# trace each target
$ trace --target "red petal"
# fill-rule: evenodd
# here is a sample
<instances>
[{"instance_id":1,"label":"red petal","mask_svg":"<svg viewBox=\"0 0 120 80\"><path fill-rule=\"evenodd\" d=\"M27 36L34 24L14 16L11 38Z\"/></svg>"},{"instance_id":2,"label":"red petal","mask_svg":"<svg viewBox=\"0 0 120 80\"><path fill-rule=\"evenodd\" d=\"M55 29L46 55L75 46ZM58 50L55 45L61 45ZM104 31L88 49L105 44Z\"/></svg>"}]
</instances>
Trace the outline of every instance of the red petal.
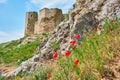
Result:
<instances>
[{"instance_id":1,"label":"red petal","mask_svg":"<svg viewBox=\"0 0 120 80\"><path fill-rule=\"evenodd\" d=\"M74 64L78 64L79 60L77 59L75 59L74 62Z\"/></svg>"},{"instance_id":2,"label":"red petal","mask_svg":"<svg viewBox=\"0 0 120 80\"><path fill-rule=\"evenodd\" d=\"M57 59L58 57L58 53L54 53L53 56L54 59Z\"/></svg>"},{"instance_id":3,"label":"red petal","mask_svg":"<svg viewBox=\"0 0 120 80\"><path fill-rule=\"evenodd\" d=\"M48 74L47 77L49 80L51 78L51 74Z\"/></svg>"},{"instance_id":4,"label":"red petal","mask_svg":"<svg viewBox=\"0 0 120 80\"><path fill-rule=\"evenodd\" d=\"M76 44L76 40L71 40L73 41L70 41L71 46L72 45Z\"/></svg>"},{"instance_id":5,"label":"red petal","mask_svg":"<svg viewBox=\"0 0 120 80\"><path fill-rule=\"evenodd\" d=\"M111 24L112 23L116 22L114 20L110 20Z\"/></svg>"},{"instance_id":6,"label":"red petal","mask_svg":"<svg viewBox=\"0 0 120 80\"><path fill-rule=\"evenodd\" d=\"M78 34L76 34L75 37L76 38L78 39L82 37Z\"/></svg>"},{"instance_id":7,"label":"red petal","mask_svg":"<svg viewBox=\"0 0 120 80\"><path fill-rule=\"evenodd\" d=\"M92 37L91 36L91 34L88 34L88 38Z\"/></svg>"},{"instance_id":8,"label":"red petal","mask_svg":"<svg viewBox=\"0 0 120 80\"><path fill-rule=\"evenodd\" d=\"M71 52L72 51L67 51L65 54L65 56L70 56Z\"/></svg>"},{"instance_id":9,"label":"red petal","mask_svg":"<svg viewBox=\"0 0 120 80\"><path fill-rule=\"evenodd\" d=\"M94 32L97 33L98 31L99 30L95 29Z\"/></svg>"}]
</instances>

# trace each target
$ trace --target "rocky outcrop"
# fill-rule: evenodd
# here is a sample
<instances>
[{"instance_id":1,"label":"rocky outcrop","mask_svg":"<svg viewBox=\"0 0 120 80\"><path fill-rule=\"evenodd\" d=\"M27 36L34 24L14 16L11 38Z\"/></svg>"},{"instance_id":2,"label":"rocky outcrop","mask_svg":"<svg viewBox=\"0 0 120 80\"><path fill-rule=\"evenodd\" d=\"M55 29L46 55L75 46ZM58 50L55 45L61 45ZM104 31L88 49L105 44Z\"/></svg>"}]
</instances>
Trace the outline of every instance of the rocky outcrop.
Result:
<instances>
[{"instance_id":1,"label":"rocky outcrop","mask_svg":"<svg viewBox=\"0 0 120 80\"><path fill-rule=\"evenodd\" d=\"M41 12L39 14L41 15L38 16L37 12L27 12L26 15L26 19L25 32L25 36L30 35L36 34L40 34L48 32L51 32L55 27L56 26L62 21L64 20L64 17L62 13L62 10L61 10L57 8L47 9L49 8L45 8L39 11Z\"/></svg>"},{"instance_id":2,"label":"rocky outcrop","mask_svg":"<svg viewBox=\"0 0 120 80\"><path fill-rule=\"evenodd\" d=\"M70 46L71 47L69 44L70 40L74 39L73 35L74 36L76 34L80 34L82 38L80 40L84 37L83 34L83 32L89 32L91 29L96 28L97 28L97 26L101 20L107 17L119 17L120 12L120 8L118 8L120 5L118 0L98 0L100 1L96 0L77 0L75 4L74 3L74 8L71 12L70 10L69 17L70 17L68 22L63 22L60 24L59 25L59 29L55 28L52 34L53 35L49 37L48 41L46 41L46 45L45 43L43 47L40 46L39 50L41 51L43 57L46 59L52 58L52 54L54 54L54 49L52 48L52 44L55 44L53 43L58 42L60 46L59 47L57 51L56 49L56 52L61 53L65 54L64 53L65 51L70 50Z\"/></svg>"},{"instance_id":3,"label":"rocky outcrop","mask_svg":"<svg viewBox=\"0 0 120 80\"><path fill-rule=\"evenodd\" d=\"M42 58L47 59L51 59L53 54L56 52L64 54L66 51L70 50L71 46L69 42L73 39L75 38L73 36L77 34L80 34L81 35L81 39L79 39L80 41L83 37L83 33L84 31L87 32L90 30L91 26L93 26L93 28L97 28L98 22L95 18L95 15L91 12L87 12L87 13L83 15L80 17L76 18L76 22L72 24L72 23L69 22L71 21L65 22L61 22L61 24L59 24L59 28L54 29L53 33L52 31L52 36L50 36L47 42L42 46L40 45L39 49L41 53ZM55 43L57 43L55 42L59 43L59 48L56 50L55 51L53 47L52 49L52 45Z\"/></svg>"},{"instance_id":4,"label":"rocky outcrop","mask_svg":"<svg viewBox=\"0 0 120 80\"><path fill-rule=\"evenodd\" d=\"M51 26L51 22L53 21L53 23L57 21L58 20L58 22L57 24L60 24L56 27L55 27L50 36L44 41L43 41L37 49L40 51L40 55L37 55L30 59L22 63L22 65L20 67L11 73L5 74L8 75L17 75L21 70L23 74L28 68L31 69L31 70L35 68L36 67L31 67L36 65L32 64L35 63L41 60L47 59L51 59L54 52L62 53L63 54L67 51L71 49L71 45L68 43L75 37L72 37L76 34L80 34L81 36L81 38L76 40L78 45L79 44L77 40L81 41L83 37L84 38L83 32L89 32L91 29L96 28L99 23L99 20L104 19L106 17L111 17L111 16L115 17L119 17L120 13L120 5L118 1L119 0L77 0L75 4L74 3L74 8L69 14L69 21L65 22L61 22L62 20L63 19L58 17L61 13L61 17L62 16L61 12L58 14L57 14L57 10L55 14L50 14L55 16L50 17L50 16L51 15L47 14L47 18L43 16L43 17L40 18L40 21L36 22L37 25L41 25L35 28L39 30L34 31L39 34L39 32L44 32L44 30L46 30L48 31L53 29L49 29L47 30L47 27ZM55 43L57 43L59 44L57 49L55 49L51 46ZM42 25L43 27L44 28L40 29ZM48 12L50 11L47 8ZM41 23L42 21L42 24L38 24ZM48 25L45 24L49 23L48 24ZM56 26L55 24L54 26ZM46 25L46 29L45 27ZM58 12L59 13L59 10ZM29 66L26 66L27 65ZM22 69L21 67L22 66ZM30 68L29 67L30 65Z\"/></svg>"},{"instance_id":5,"label":"rocky outcrop","mask_svg":"<svg viewBox=\"0 0 120 80\"><path fill-rule=\"evenodd\" d=\"M120 17L119 14L120 16L120 0L77 0L75 4L74 3L75 6L73 7L77 10L83 10L84 7L85 9L85 7L93 11L94 11L95 14L96 12L96 18L100 20L104 18L109 17L109 18L112 17Z\"/></svg>"}]
</instances>

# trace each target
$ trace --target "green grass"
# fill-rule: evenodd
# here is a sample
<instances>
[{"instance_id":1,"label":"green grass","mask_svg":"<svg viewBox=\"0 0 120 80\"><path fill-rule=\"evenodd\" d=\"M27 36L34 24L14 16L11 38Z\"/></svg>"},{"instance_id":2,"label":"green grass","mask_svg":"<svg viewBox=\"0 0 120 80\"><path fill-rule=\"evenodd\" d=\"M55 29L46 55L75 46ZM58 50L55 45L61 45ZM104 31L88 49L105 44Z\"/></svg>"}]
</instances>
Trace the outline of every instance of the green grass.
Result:
<instances>
[{"instance_id":1,"label":"green grass","mask_svg":"<svg viewBox=\"0 0 120 80\"><path fill-rule=\"evenodd\" d=\"M0 80L6 80L5 77L0 77Z\"/></svg>"},{"instance_id":2,"label":"green grass","mask_svg":"<svg viewBox=\"0 0 120 80\"><path fill-rule=\"evenodd\" d=\"M65 19L64 20L65 22L69 20L69 14L65 14Z\"/></svg>"},{"instance_id":3,"label":"green grass","mask_svg":"<svg viewBox=\"0 0 120 80\"><path fill-rule=\"evenodd\" d=\"M120 55L120 53L116 51L118 50L116 49L120 49L120 46L114 45L116 44L120 45L120 35L119 37L120 31L120 21L119 19L115 19L115 22L113 23L110 22L110 20L106 20L104 25L101 27L105 30L99 35L93 31L92 31L89 33L83 35L85 36L80 45L77 45L75 49L74 45L73 48L69 51L71 51L71 55L67 57L66 56L62 56L62 54L60 54L58 59L53 61L53 63L51 60L51 64L48 65L51 67L47 68L43 68L39 67L31 74L29 74L25 76L21 77L18 76L14 79L17 80L47 80L47 75L49 74L51 75L51 79L49 80L100 80L102 77L101 73L102 75L104 71L103 67L105 63L106 65L108 61L114 58L113 56L117 54L118 55ZM74 67L74 61L76 58L80 61L76 67ZM56 42L53 47L59 46L58 45ZM91 37L88 37L88 34L91 34ZM30 48L30 44L28 44L25 46L29 47L27 46L29 45ZM20 51L25 49L24 48L20 50ZM28 50L27 50L28 52L30 51ZM20 52L21 54L23 53L21 52ZM27 51L22 51L25 52ZM16 50L15 52L17 52ZM23 56L22 57L23 59Z\"/></svg>"},{"instance_id":4,"label":"green grass","mask_svg":"<svg viewBox=\"0 0 120 80\"><path fill-rule=\"evenodd\" d=\"M50 72L51 74L51 71L49 67L45 66L37 65L37 66L33 73L29 74L27 74L23 77L18 76L14 78L16 79L13 80L47 80L47 76Z\"/></svg>"},{"instance_id":5,"label":"green grass","mask_svg":"<svg viewBox=\"0 0 120 80\"><path fill-rule=\"evenodd\" d=\"M23 61L27 60L28 59L34 55L34 52L39 44L40 44L40 41L38 40L35 41L21 46L19 47L17 47L20 43L18 40L17 41L13 41L9 43L1 44L0 47L0 61L1 59L0 63L2 64L2 63L6 64L11 63L19 64Z\"/></svg>"},{"instance_id":6,"label":"green grass","mask_svg":"<svg viewBox=\"0 0 120 80\"><path fill-rule=\"evenodd\" d=\"M55 52L60 46L61 45L57 42L56 42L54 43L53 43L51 47L54 49Z\"/></svg>"},{"instance_id":7,"label":"green grass","mask_svg":"<svg viewBox=\"0 0 120 80\"><path fill-rule=\"evenodd\" d=\"M114 50L115 48L119 48L120 50L120 46L117 46L113 44L115 43L119 44L120 40L120 35L119 37L120 31L120 20L118 19L116 19L114 23L111 23L110 20L106 20L104 25L102 26L104 29L104 33L103 31L100 36L93 31L90 33L85 34L85 38L82 41L80 45L75 48L72 48L71 50L72 54L68 57L63 57L59 58L56 64L58 68L52 72L52 80L75 80L76 78L80 80L99 80L103 77L101 75L103 71L103 66L105 63L107 61L113 58L113 55L120 55L120 53L115 52ZM78 63L77 67L74 67L74 60L77 58L79 61L79 65ZM92 36L90 38L86 35L91 34ZM85 72L85 74L82 74L82 72Z\"/></svg>"}]
</instances>

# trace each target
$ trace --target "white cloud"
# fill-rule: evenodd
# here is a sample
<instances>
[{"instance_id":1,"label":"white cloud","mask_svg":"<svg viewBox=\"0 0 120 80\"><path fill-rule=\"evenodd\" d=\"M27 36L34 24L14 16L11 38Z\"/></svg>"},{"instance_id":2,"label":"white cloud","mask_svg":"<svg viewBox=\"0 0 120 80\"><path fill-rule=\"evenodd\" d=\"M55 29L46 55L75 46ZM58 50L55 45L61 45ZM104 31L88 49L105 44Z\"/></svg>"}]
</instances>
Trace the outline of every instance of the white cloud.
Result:
<instances>
[{"instance_id":1,"label":"white cloud","mask_svg":"<svg viewBox=\"0 0 120 80\"><path fill-rule=\"evenodd\" d=\"M0 34L1 38L3 36L8 36L10 34L5 33L7 32L1 31L0 30Z\"/></svg>"},{"instance_id":2,"label":"white cloud","mask_svg":"<svg viewBox=\"0 0 120 80\"><path fill-rule=\"evenodd\" d=\"M72 8L72 6L75 2L77 0L63 0L65 1L57 0L29 0L29 2L28 3L35 6L36 7L38 7L40 9L47 7L45 8L60 8L64 11L62 12L67 12L68 10L68 9Z\"/></svg>"},{"instance_id":3,"label":"white cloud","mask_svg":"<svg viewBox=\"0 0 120 80\"><path fill-rule=\"evenodd\" d=\"M26 7L27 11L30 11L31 7L32 7L30 3L28 2L24 3L26 4Z\"/></svg>"},{"instance_id":4,"label":"white cloud","mask_svg":"<svg viewBox=\"0 0 120 80\"><path fill-rule=\"evenodd\" d=\"M18 39L23 37L25 35L21 33L24 33L22 31L18 33L18 32L9 33L2 31L0 31L0 43L8 42L9 41Z\"/></svg>"},{"instance_id":5,"label":"white cloud","mask_svg":"<svg viewBox=\"0 0 120 80\"><path fill-rule=\"evenodd\" d=\"M8 0L0 0L0 3L4 3Z\"/></svg>"}]
</instances>

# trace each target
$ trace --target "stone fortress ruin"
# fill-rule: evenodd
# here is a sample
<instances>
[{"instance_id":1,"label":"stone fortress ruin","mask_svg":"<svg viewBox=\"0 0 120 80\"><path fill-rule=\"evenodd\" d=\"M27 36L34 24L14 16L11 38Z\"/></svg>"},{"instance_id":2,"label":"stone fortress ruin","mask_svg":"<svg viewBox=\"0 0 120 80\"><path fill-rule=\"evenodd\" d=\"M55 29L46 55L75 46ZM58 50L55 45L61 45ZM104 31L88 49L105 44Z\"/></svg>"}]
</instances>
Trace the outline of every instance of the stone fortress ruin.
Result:
<instances>
[{"instance_id":1,"label":"stone fortress ruin","mask_svg":"<svg viewBox=\"0 0 120 80\"><path fill-rule=\"evenodd\" d=\"M26 15L25 30L25 36L35 34L41 34L45 32L51 32L54 28L56 26L62 21L64 20L64 16L61 9L55 8L47 9L49 8L45 8L41 10L40 11L38 16L38 13L34 11L35 12L27 12Z\"/></svg>"}]
</instances>

